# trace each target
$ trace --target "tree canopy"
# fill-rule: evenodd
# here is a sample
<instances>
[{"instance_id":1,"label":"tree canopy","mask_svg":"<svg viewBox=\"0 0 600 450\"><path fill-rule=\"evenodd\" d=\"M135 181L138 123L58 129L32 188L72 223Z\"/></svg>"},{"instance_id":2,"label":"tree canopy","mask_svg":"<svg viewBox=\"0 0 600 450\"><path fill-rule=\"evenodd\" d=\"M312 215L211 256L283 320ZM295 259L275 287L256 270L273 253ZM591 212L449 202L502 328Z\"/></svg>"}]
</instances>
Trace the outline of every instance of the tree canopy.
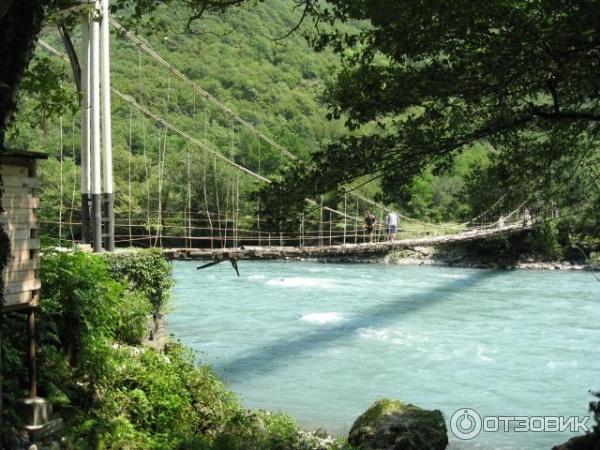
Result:
<instances>
[{"instance_id":1,"label":"tree canopy","mask_svg":"<svg viewBox=\"0 0 600 450\"><path fill-rule=\"evenodd\" d=\"M340 55L343 67L323 97L332 118L343 118L348 128L347 136L314 152L309 163L300 163L286 171L282 180L263 189L259 194L267 213L280 224L306 205L303 199L377 178L385 200L419 211L436 200L431 195L424 203L414 201L423 184L417 180L452 172L457 155L474 148L490 165L469 178L471 204L483 210L502 196L509 202L523 199L523 192L555 198L558 187L564 191L577 184L579 198L585 191L599 160L596 135L599 118L597 68L600 63L597 1L465 1L448 4L428 0L420 2L369 0L354 1L290 0L287 7L299 9L301 18L315 22L308 38L316 50L332 50ZM39 28L49 14L70 7L67 1L7 2L0 11L0 22L11 27L0 27L10 39L2 40L3 72L0 77L0 112L4 125L14 109L14 88L20 80L17 72L26 62ZM256 4L260 0L163 0L155 3L142 0L118 0L112 3L113 10L128 13L132 25L155 14L159 7L166 5L184 16L190 29L203 14ZM455 210L451 198L442 202ZM444 178L450 185L457 174ZM456 184L441 190L457 191ZM290 23L289 33L299 29Z\"/></svg>"},{"instance_id":2,"label":"tree canopy","mask_svg":"<svg viewBox=\"0 0 600 450\"><path fill-rule=\"evenodd\" d=\"M362 177L380 178L387 201L400 199L412 177L429 167L443 171L456 155L478 142L491 147L499 180L509 190L538 188L548 185L557 168L574 170L581 164L590 164L589 156L598 151L596 135L600 118L600 80L597 75L600 64L600 50L598 2L589 0L460 1L456 2L379 0L333 0L313 5L312 13L319 31L312 41L316 49L331 48L342 57L343 69L326 93L331 117L343 117L351 133L339 142L315 153L311 164L299 165L289 172L283 182L268 187L262 194L282 217L288 214L293 194L297 206L305 196L313 196ZM344 23L358 23L358 31L351 33L338 27Z\"/></svg>"},{"instance_id":3,"label":"tree canopy","mask_svg":"<svg viewBox=\"0 0 600 450\"><path fill-rule=\"evenodd\" d=\"M4 149L4 135L13 118L17 103L17 94L25 71L33 54L34 47L42 27L51 19L55 23L63 26L67 29L74 24L84 8L92 6L73 0L1 0L0 5L0 60L4 63L0 67L0 150ZM129 25L138 24L148 18L152 19L152 15L160 6L176 4L177 9L185 11L188 27L206 14L224 11L229 8L255 3L263 0L160 0L156 1L144 0L116 0L111 3L111 12L127 11ZM302 4L306 0L296 0Z\"/></svg>"}]
</instances>

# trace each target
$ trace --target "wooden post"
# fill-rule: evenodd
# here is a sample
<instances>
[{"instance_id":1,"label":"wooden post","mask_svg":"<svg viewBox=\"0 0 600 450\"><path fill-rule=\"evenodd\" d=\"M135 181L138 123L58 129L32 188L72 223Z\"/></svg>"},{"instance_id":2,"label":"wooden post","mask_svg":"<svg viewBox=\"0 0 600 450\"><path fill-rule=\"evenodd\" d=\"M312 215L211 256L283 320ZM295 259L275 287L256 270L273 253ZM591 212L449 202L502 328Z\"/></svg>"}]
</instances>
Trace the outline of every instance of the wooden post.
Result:
<instances>
[{"instance_id":1,"label":"wooden post","mask_svg":"<svg viewBox=\"0 0 600 450\"><path fill-rule=\"evenodd\" d=\"M346 238L347 220L347 201L346 194L344 194L344 220L343 239L343 243L345 246L346 242Z\"/></svg>"},{"instance_id":2,"label":"wooden post","mask_svg":"<svg viewBox=\"0 0 600 450\"><path fill-rule=\"evenodd\" d=\"M319 245L322 247L324 245L323 238L323 206L321 201L320 214L319 234Z\"/></svg>"},{"instance_id":3,"label":"wooden post","mask_svg":"<svg viewBox=\"0 0 600 450\"><path fill-rule=\"evenodd\" d=\"M331 247L332 243L332 214L330 210L329 215L329 244Z\"/></svg>"},{"instance_id":4,"label":"wooden post","mask_svg":"<svg viewBox=\"0 0 600 450\"><path fill-rule=\"evenodd\" d=\"M260 196L257 201L258 205L257 206L258 211L257 214L257 221L258 239L258 245L261 246L261 237L260 222L261 218L260 213ZM259 174L260 172L260 140L259 142Z\"/></svg>"},{"instance_id":5,"label":"wooden post","mask_svg":"<svg viewBox=\"0 0 600 450\"><path fill-rule=\"evenodd\" d=\"M300 237L300 247L301 249L304 245L304 214L301 214L301 221L300 228L301 232Z\"/></svg>"},{"instance_id":6,"label":"wooden post","mask_svg":"<svg viewBox=\"0 0 600 450\"><path fill-rule=\"evenodd\" d=\"M29 386L30 398L37 398L37 384L36 361L36 352L35 329L35 319L34 306L28 309L27 317L28 327L28 346L29 368Z\"/></svg>"},{"instance_id":7,"label":"wooden post","mask_svg":"<svg viewBox=\"0 0 600 450\"><path fill-rule=\"evenodd\" d=\"M358 241L358 222L359 210L359 206L358 197L356 200L356 209L355 226L355 230L354 243L356 244Z\"/></svg>"}]
</instances>

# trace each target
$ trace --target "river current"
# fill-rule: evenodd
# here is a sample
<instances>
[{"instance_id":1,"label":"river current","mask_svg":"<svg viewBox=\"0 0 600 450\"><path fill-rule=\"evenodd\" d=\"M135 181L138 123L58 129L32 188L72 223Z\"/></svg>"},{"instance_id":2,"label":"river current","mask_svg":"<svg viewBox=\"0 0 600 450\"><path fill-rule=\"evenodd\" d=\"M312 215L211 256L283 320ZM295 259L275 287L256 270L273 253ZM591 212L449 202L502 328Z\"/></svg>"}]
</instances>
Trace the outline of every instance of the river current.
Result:
<instances>
[{"instance_id":1,"label":"river current","mask_svg":"<svg viewBox=\"0 0 600 450\"><path fill-rule=\"evenodd\" d=\"M199 271L195 262L174 262L176 284L168 320L168 331L197 352L198 362L211 365L249 407L287 412L306 428L323 427L335 435L346 435L354 419L378 398L394 398L426 408L442 410L449 426L453 412L470 408L484 419L485 428L493 430L495 422L502 430L504 417L556 416L561 418L588 416L589 390L600 390L600 284L590 272L544 271L509 271L368 264L328 264L313 262L241 262L239 279L228 262ZM516 432L513 422L510 431L483 431L471 440L459 440L449 429L450 449L526 450L549 449L574 434L554 431ZM519 425L540 428L536 419L528 419Z\"/></svg>"}]
</instances>

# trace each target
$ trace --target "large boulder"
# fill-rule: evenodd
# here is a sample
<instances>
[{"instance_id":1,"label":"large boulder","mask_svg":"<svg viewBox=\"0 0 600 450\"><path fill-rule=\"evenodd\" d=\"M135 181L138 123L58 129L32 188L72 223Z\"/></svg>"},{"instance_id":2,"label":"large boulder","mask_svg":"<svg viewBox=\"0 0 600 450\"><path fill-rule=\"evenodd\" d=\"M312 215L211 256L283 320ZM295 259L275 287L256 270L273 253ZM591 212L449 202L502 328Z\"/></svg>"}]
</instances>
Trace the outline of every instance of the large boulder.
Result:
<instances>
[{"instance_id":1,"label":"large boulder","mask_svg":"<svg viewBox=\"0 0 600 450\"><path fill-rule=\"evenodd\" d=\"M360 416L355 421L350 431L348 441L352 445L362 450L444 450L448 444L447 432L445 422L442 413L438 410L429 411L410 404L405 404L399 401L384 399L378 400Z\"/></svg>"}]
</instances>

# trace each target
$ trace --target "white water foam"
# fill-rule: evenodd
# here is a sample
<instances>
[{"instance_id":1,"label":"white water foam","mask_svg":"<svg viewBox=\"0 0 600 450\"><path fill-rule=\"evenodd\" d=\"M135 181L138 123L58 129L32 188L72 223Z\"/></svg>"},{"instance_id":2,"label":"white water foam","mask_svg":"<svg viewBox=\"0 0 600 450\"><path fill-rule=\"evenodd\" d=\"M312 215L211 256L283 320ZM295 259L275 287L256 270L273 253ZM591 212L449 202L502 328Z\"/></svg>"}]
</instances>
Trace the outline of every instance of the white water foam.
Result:
<instances>
[{"instance_id":1,"label":"white water foam","mask_svg":"<svg viewBox=\"0 0 600 450\"><path fill-rule=\"evenodd\" d=\"M367 339L371 339L379 341L391 342L392 344L399 345L427 342L430 339L426 336L412 334L404 330L382 329L377 329L370 327L357 329L357 333L360 338Z\"/></svg>"},{"instance_id":2,"label":"white water foam","mask_svg":"<svg viewBox=\"0 0 600 450\"><path fill-rule=\"evenodd\" d=\"M342 314L335 312L326 312L322 313L312 313L304 315L299 320L306 322L313 324L319 325L334 324L342 322L346 319L344 317Z\"/></svg>"},{"instance_id":3,"label":"white water foam","mask_svg":"<svg viewBox=\"0 0 600 450\"><path fill-rule=\"evenodd\" d=\"M574 368L578 366L578 362L576 361L554 361L550 360L552 361L547 362L545 366L550 369L565 368Z\"/></svg>"},{"instance_id":4,"label":"white water foam","mask_svg":"<svg viewBox=\"0 0 600 450\"><path fill-rule=\"evenodd\" d=\"M469 275L467 274L441 274L439 275L441 278L454 279L465 279L469 277Z\"/></svg>"},{"instance_id":5,"label":"white water foam","mask_svg":"<svg viewBox=\"0 0 600 450\"><path fill-rule=\"evenodd\" d=\"M329 279L319 278L293 277L288 278L278 279L272 279L268 280L266 284L270 286L279 286L284 287L299 288L306 287L310 288L333 289L338 287L334 281Z\"/></svg>"},{"instance_id":6,"label":"white water foam","mask_svg":"<svg viewBox=\"0 0 600 450\"><path fill-rule=\"evenodd\" d=\"M251 275L246 278L250 281L261 281L266 279L267 277L264 275Z\"/></svg>"},{"instance_id":7,"label":"white water foam","mask_svg":"<svg viewBox=\"0 0 600 450\"><path fill-rule=\"evenodd\" d=\"M479 360L485 362L495 362L495 359L484 354L485 353L490 351L490 350L482 346L478 346L478 351L477 355Z\"/></svg>"}]
</instances>

